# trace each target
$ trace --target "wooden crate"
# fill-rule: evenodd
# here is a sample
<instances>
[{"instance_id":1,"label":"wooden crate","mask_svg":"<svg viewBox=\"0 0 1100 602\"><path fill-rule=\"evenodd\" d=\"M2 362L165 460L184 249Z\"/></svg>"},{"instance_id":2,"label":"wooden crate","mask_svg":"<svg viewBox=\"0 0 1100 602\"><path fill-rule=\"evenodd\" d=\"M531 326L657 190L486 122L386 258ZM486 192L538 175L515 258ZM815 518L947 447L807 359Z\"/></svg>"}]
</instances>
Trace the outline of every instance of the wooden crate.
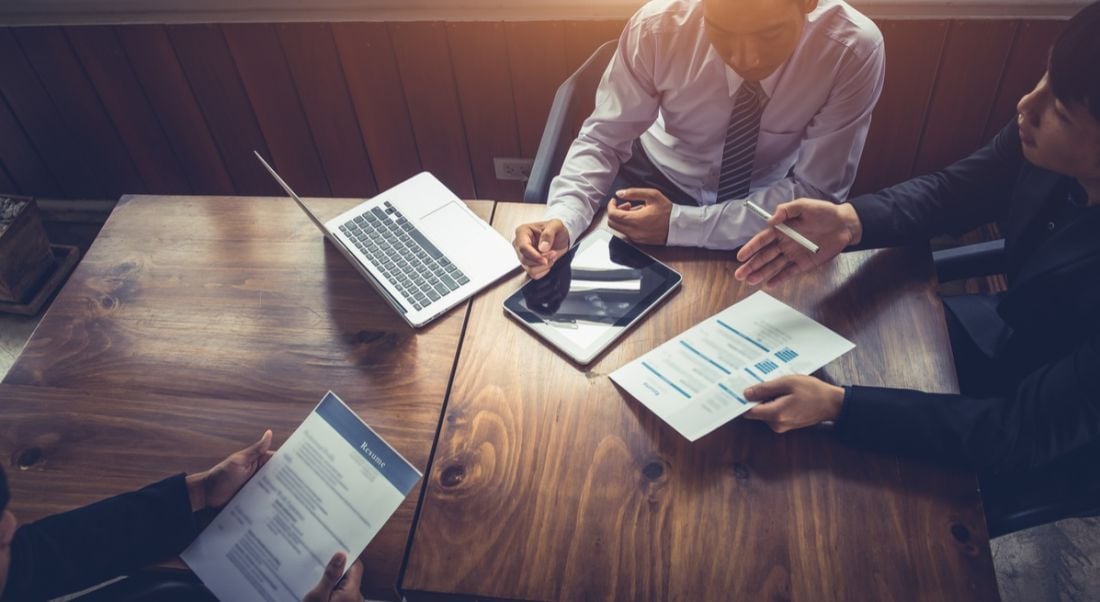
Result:
<instances>
[{"instance_id":1,"label":"wooden crate","mask_svg":"<svg viewBox=\"0 0 1100 602\"><path fill-rule=\"evenodd\" d=\"M13 221L5 227L0 222L0 302L21 303L33 297L35 290L52 268L55 260L46 235L39 210L33 199L28 197L0 196L0 209L10 201L24 203Z\"/></svg>"}]
</instances>

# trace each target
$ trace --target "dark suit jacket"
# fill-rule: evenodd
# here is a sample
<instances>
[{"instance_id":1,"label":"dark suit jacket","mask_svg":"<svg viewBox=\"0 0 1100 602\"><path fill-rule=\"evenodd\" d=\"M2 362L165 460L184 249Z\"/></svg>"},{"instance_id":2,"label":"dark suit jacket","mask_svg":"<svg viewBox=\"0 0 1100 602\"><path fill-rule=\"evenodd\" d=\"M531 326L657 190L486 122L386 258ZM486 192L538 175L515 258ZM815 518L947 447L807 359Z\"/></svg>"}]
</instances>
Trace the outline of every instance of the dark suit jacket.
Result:
<instances>
[{"instance_id":1,"label":"dark suit jacket","mask_svg":"<svg viewBox=\"0 0 1100 602\"><path fill-rule=\"evenodd\" d=\"M42 600L74 592L175 556L197 536L197 526L192 512L183 473L133 492L120 495L74 510L45 518L18 528L12 541L10 570L3 600Z\"/></svg>"},{"instance_id":2,"label":"dark suit jacket","mask_svg":"<svg viewBox=\"0 0 1100 602\"><path fill-rule=\"evenodd\" d=\"M1038 244L1037 230L1047 227L1041 212L1053 202L1062 202L1073 180L1028 164L1023 155L1016 124L1007 125L986 147L943 170L851 201L865 229L860 247L878 247L918 242L940 233L962 233L984 223L998 221L1006 238L1009 290L1001 296L997 311L1008 328L992 357L1002 377L993 395L980 398L868 387L849 387L836 425L839 435L850 441L894 452L920 455L955 464L962 463L983 472L1009 472L1043 465L1100 440L1100 208L1091 208Z\"/></svg>"}]
</instances>

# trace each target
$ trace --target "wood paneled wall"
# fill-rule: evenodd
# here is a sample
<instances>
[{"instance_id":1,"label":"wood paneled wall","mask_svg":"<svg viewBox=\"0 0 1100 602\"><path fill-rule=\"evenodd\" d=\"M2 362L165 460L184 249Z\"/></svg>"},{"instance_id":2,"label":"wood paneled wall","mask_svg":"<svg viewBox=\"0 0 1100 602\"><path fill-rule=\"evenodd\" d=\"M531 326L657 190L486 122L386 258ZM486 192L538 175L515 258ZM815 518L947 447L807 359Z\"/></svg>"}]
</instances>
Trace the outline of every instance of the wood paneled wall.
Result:
<instances>
[{"instance_id":1,"label":"wood paneled wall","mask_svg":"<svg viewBox=\"0 0 1100 602\"><path fill-rule=\"evenodd\" d=\"M519 200L523 185L494 179L493 157L533 157L555 89L601 42L618 37L622 21L482 22L334 23L83 26L0 28L0 190L53 198L112 199L126 193L281 194L250 153L254 148L265 154L303 195L367 196L423 170L431 170L461 197ZM1041 76L1048 47L1064 22L1035 20L879 20L887 42L887 78L855 189L864 192L946 164L975 148L1011 118L1016 100Z\"/></svg>"}]
</instances>

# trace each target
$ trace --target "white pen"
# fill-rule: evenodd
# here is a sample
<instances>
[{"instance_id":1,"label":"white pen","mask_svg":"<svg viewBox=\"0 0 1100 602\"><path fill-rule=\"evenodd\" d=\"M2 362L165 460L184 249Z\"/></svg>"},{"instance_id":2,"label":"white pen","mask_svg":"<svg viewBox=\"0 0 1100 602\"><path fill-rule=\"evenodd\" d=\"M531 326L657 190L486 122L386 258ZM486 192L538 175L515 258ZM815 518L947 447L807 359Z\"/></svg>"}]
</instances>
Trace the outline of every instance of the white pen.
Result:
<instances>
[{"instance_id":1,"label":"white pen","mask_svg":"<svg viewBox=\"0 0 1100 602\"><path fill-rule=\"evenodd\" d=\"M812 253L817 253L819 250L819 246L785 224L781 223L775 226L775 228L805 248ZM759 217L765 220L769 220L773 217L771 214L751 201L746 200L745 204L748 209Z\"/></svg>"}]
</instances>

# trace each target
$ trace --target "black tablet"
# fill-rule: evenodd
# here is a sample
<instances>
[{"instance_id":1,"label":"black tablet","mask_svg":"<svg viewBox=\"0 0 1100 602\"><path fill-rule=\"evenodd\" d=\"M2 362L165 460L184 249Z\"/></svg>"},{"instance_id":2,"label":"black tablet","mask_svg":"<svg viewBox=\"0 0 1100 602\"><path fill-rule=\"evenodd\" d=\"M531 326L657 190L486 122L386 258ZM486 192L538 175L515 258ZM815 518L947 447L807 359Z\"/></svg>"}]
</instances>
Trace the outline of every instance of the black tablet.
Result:
<instances>
[{"instance_id":1,"label":"black tablet","mask_svg":"<svg viewBox=\"0 0 1100 602\"><path fill-rule=\"evenodd\" d=\"M597 230L582 240L558 260L544 278L530 281L504 301L505 311L579 364L587 364L662 300L680 285L682 278L680 274L606 230Z\"/></svg>"}]
</instances>

